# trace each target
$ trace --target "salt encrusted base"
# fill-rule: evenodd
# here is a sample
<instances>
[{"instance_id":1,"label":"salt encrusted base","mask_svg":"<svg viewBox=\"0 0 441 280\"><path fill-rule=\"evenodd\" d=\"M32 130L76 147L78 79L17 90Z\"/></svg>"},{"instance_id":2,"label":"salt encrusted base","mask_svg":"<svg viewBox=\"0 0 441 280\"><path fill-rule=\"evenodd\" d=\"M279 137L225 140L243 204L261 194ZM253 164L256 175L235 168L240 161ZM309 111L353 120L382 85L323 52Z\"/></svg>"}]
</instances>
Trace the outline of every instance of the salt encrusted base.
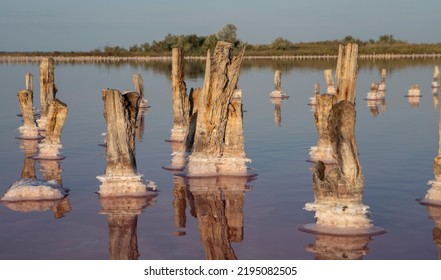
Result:
<instances>
[{"instance_id":1,"label":"salt encrusted base","mask_svg":"<svg viewBox=\"0 0 441 280\"><path fill-rule=\"evenodd\" d=\"M309 105L316 105L317 103L317 101L316 96L313 96L309 98L308 106Z\"/></svg>"},{"instance_id":2,"label":"salt encrusted base","mask_svg":"<svg viewBox=\"0 0 441 280\"><path fill-rule=\"evenodd\" d=\"M321 161L326 164L334 164L337 162L336 161L333 156L333 151L332 147L326 147L312 146L309 153L310 157L310 161L314 162Z\"/></svg>"},{"instance_id":3,"label":"salt encrusted base","mask_svg":"<svg viewBox=\"0 0 441 280\"><path fill-rule=\"evenodd\" d=\"M144 98L140 101L139 107L142 108L146 108L150 107L148 105L148 100Z\"/></svg>"},{"instance_id":4,"label":"salt encrusted base","mask_svg":"<svg viewBox=\"0 0 441 280\"><path fill-rule=\"evenodd\" d=\"M66 191L54 180L50 181L46 181L29 179L21 179L16 182L10 187L0 201L8 201L12 202L17 201L42 200L55 200L60 199L66 196Z\"/></svg>"},{"instance_id":5,"label":"salt encrusted base","mask_svg":"<svg viewBox=\"0 0 441 280\"><path fill-rule=\"evenodd\" d=\"M432 88L440 88L440 86L439 82L435 81L433 81L432 84Z\"/></svg>"},{"instance_id":6,"label":"salt encrusted base","mask_svg":"<svg viewBox=\"0 0 441 280\"><path fill-rule=\"evenodd\" d=\"M20 136L16 137L20 139L33 140L39 140L45 138L41 136L40 137L38 127L35 126L33 127L22 126L18 128L18 129L20 133Z\"/></svg>"},{"instance_id":7,"label":"salt encrusted base","mask_svg":"<svg viewBox=\"0 0 441 280\"><path fill-rule=\"evenodd\" d=\"M172 156L171 165L167 166L163 166L164 169L169 170L182 170L186 168L187 162L186 153L184 152L174 152L170 155Z\"/></svg>"},{"instance_id":8,"label":"salt encrusted base","mask_svg":"<svg viewBox=\"0 0 441 280\"><path fill-rule=\"evenodd\" d=\"M39 150L38 154L32 157L33 159L40 160L61 160L65 158L60 152L61 147L63 146L60 144L50 144L40 143L38 146Z\"/></svg>"},{"instance_id":9,"label":"salt encrusted base","mask_svg":"<svg viewBox=\"0 0 441 280\"><path fill-rule=\"evenodd\" d=\"M372 91L367 93L367 99L369 100L373 100L384 99L385 97L384 91L379 91L380 90L376 91Z\"/></svg>"},{"instance_id":10,"label":"salt encrusted base","mask_svg":"<svg viewBox=\"0 0 441 280\"><path fill-rule=\"evenodd\" d=\"M287 98L288 96L287 94L282 91L275 90L271 92L270 95L271 98Z\"/></svg>"},{"instance_id":11,"label":"salt encrusted base","mask_svg":"<svg viewBox=\"0 0 441 280\"><path fill-rule=\"evenodd\" d=\"M126 196L131 197L156 195L156 185L153 181L149 181L147 186L142 179L143 175L138 174L133 176L108 176L104 175L100 176L97 176L97 178L102 184L100 185L98 193L104 197L122 197Z\"/></svg>"},{"instance_id":12,"label":"salt encrusted base","mask_svg":"<svg viewBox=\"0 0 441 280\"><path fill-rule=\"evenodd\" d=\"M184 142L187 134L187 130L181 127L175 127L171 129L170 143L171 142Z\"/></svg>"},{"instance_id":13,"label":"salt encrusted base","mask_svg":"<svg viewBox=\"0 0 441 280\"><path fill-rule=\"evenodd\" d=\"M47 117L45 117L41 116L37 121L37 123L39 130L45 130L46 128L47 121Z\"/></svg>"},{"instance_id":14,"label":"salt encrusted base","mask_svg":"<svg viewBox=\"0 0 441 280\"><path fill-rule=\"evenodd\" d=\"M369 207L360 203L350 203L346 204L334 203L330 204L326 203L306 203L304 209L308 211L315 211L316 225L334 228L347 229L367 229L372 227L370 221L367 216L369 212L368 209Z\"/></svg>"},{"instance_id":15,"label":"salt encrusted base","mask_svg":"<svg viewBox=\"0 0 441 280\"><path fill-rule=\"evenodd\" d=\"M428 185L431 185L431 187L427 192L424 198L419 202L423 203L435 205L441 205L441 182L432 180L428 182Z\"/></svg>"},{"instance_id":16,"label":"salt encrusted base","mask_svg":"<svg viewBox=\"0 0 441 280\"><path fill-rule=\"evenodd\" d=\"M386 84L380 84L378 88L378 91L383 92L383 95L385 90L386 92Z\"/></svg>"},{"instance_id":17,"label":"salt encrusted base","mask_svg":"<svg viewBox=\"0 0 441 280\"><path fill-rule=\"evenodd\" d=\"M190 155L189 157L188 168L186 176L189 177L205 177L222 175L227 176L242 176L246 177L249 176L246 164L247 162L251 162L251 160L246 158L229 157L215 158L209 158Z\"/></svg>"},{"instance_id":18,"label":"salt encrusted base","mask_svg":"<svg viewBox=\"0 0 441 280\"><path fill-rule=\"evenodd\" d=\"M409 89L408 92L407 97L420 97L422 96L420 92L420 89Z\"/></svg>"}]
</instances>

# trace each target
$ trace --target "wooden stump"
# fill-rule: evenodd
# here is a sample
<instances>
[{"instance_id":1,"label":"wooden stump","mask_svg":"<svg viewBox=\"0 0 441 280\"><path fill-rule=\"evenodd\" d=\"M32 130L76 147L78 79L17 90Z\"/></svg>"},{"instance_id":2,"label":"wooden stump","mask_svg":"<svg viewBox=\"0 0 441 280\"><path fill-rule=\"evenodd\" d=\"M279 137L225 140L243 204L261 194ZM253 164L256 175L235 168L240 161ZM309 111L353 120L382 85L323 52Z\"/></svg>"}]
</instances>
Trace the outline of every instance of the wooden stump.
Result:
<instances>
[{"instance_id":1,"label":"wooden stump","mask_svg":"<svg viewBox=\"0 0 441 280\"><path fill-rule=\"evenodd\" d=\"M328 164L333 164L336 162L334 152L332 146L328 124L328 120L330 116L331 109L336 102L336 96L332 95L324 94L326 95L318 95L316 98L316 109L314 113L315 123L316 128L318 133L318 139L317 146L311 147L310 154L312 162L321 161Z\"/></svg>"},{"instance_id":2,"label":"wooden stump","mask_svg":"<svg viewBox=\"0 0 441 280\"><path fill-rule=\"evenodd\" d=\"M20 134L21 134L19 138L26 139L41 139L38 132L38 128L35 120L33 108L33 92L30 90L20 90L18 93L18 98L23 118L23 126L19 127Z\"/></svg>"},{"instance_id":3,"label":"wooden stump","mask_svg":"<svg viewBox=\"0 0 441 280\"><path fill-rule=\"evenodd\" d=\"M230 102L237 87L240 66L244 52L244 48L241 52L238 57L232 58L233 47L231 43L222 42L218 42L212 58L208 50L203 91L199 101L193 149L193 153L189 156L188 175L197 175L218 174L218 161L222 158L224 151L227 124L230 113ZM242 153L236 156L243 160ZM237 111L236 116L241 115L241 112ZM236 136L242 133L236 132Z\"/></svg>"},{"instance_id":4,"label":"wooden stump","mask_svg":"<svg viewBox=\"0 0 441 280\"><path fill-rule=\"evenodd\" d=\"M173 117L173 127L171 131L171 141L184 142L188 129L190 113L190 104L186 86L184 79L184 58L182 50L178 48L173 48L172 53L172 85Z\"/></svg>"},{"instance_id":5,"label":"wooden stump","mask_svg":"<svg viewBox=\"0 0 441 280\"><path fill-rule=\"evenodd\" d=\"M41 116L38 122L40 129L45 130L46 128L46 124L48 116L49 108L50 105L55 98L57 90L55 83L54 72L54 62L53 58L46 58L41 61L40 67L40 94L41 112Z\"/></svg>"},{"instance_id":6,"label":"wooden stump","mask_svg":"<svg viewBox=\"0 0 441 280\"><path fill-rule=\"evenodd\" d=\"M68 114L68 108L66 104L57 99L53 99L50 104L47 116L48 118L46 126L46 137L39 146L39 154L34 158L39 159L62 159L64 158L59 152L62 146L60 140L63 127Z\"/></svg>"},{"instance_id":7,"label":"wooden stump","mask_svg":"<svg viewBox=\"0 0 441 280\"><path fill-rule=\"evenodd\" d=\"M334 81L332 75L332 69L328 69L324 70L324 75L327 86L327 90L326 93L329 94L335 94L335 90Z\"/></svg>"},{"instance_id":8,"label":"wooden stump","mask_svg":"<svg viewBox=\"0 0 441 280\"><path fill-rule=\"evenodd\" d=\"M336 93L338 101L345 100L355 103L356 91L356 79L357 71L358 45L350 43L343 48L340 44L339 50L339 54L338 58L336 74L337 78L337 88Z\"/></svg>"},{"instance_id":9,"label":"wooden stump","mask_svg":"<svg viewBox=\"0 0 441 280\"><path fill-rule=\"evenodd\" d=\"M26 90L28 90L32 92L33 92L33 75L31 73L27 73L25 76L25 85Z\"/></svg>"},{"instance_id":10,"label":"wooden stump","mask_svg":"<svg viewBox=\"0 0 441 280\"><path fill-rule=\"evenodd\" d=\"M280 70L276 70L275 72L274 79L274 90L271 92L270 97L273 98L287 98L288 96L282 91L281 86L281 72Z\"/></svg>"},{"instance_id":11,"label":"wooden stump","mask_svg":"<svg viewBox=\"0 0 441 280\"><path fill-rule=\"evenodd\" d=\"M147 108L148 106L148 102L146 98L145 100L144 93L144 85L143 80L140 74L135 74L133 75L132 76L132 81L134 85L135 89L136 92L140 93L140 103L139 107L142 108Z\"/></svg>"}]
</instances>

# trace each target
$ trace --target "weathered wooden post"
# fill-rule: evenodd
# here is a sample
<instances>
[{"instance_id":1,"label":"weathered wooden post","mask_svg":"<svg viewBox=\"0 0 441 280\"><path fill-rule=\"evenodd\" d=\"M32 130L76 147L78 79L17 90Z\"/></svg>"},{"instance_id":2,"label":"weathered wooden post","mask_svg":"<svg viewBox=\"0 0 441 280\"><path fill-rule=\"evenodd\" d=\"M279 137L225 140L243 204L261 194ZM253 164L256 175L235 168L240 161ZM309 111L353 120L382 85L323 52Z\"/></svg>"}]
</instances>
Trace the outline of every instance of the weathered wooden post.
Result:
<instances>
[{"instance_id":1,"label":"weathered wooden post","mask_svg":"<svg viewBox=\"0 0 441 280\"><path fill-rule=\"evenodd\" d=\"M384 232L384 230L373 226L367 216L368 210L368 206L362 204L362 198L364 181L361 166L358 159L357 147L355 139L355 105L350 101L343 100L334 105L330 113L328 126L331 143L337 162L337 166L326 173L323 161L318 161L315 166L313 177L314 193L315 203L307 203L305 209L311 211L315 211L316 224L307 225L302 227L303 230L311 232L325 232L333 234L360 234L364 235L377 234Z\"/></svg>"},{"instance_id":2,"label":"weathered wooden post","mask_svg":"<svg viewBox=\"0 0 441 280\"><path fill-rule=\"evenodd\" d=\"M45 130L48 116L49 108L50 104L55 98L57 90L55 83L54 72L54 62L53 58L44 58L40 65L40 92L41 114L41 118L37 121L38 125L41 130Z\"/></svg>"},{"instance_id":3,"label":"weathered wooden post","mask_svg":"<svg viewBox=\"0 0 441 280\"><path fill-rule=\"evenodd\" d=\"M132 81L134 85L135 89L135 91L140 93L140 103L139 108L147 108L148 106L148 101L149 100L145 99L144 92L144 85L143 80L140 74L133 74L132 77Z\"/></svg>"},{"instance_id":4,"label":"weathered wooden post","mask_svg":"<svg viewBox=\"0 0 441 280\"><path fill-rule=\"evenodd\" d=\"M114 260L137 260L140 256L138 248L137 237L137 223L138 217L146 207L154 205L156 201L155 197L102 197L101 195L100 200L101 209L99 213L107 215L108 230L109 238L109 248L110 258Z\"/></svg>"},{"instance_id":5,"label":"weathered wooden post","mask_svg":"<svg viewBox=\"0 0 441 280\"><path fill-rule=\"evenodd\" d=\"M66 158L59 153L62 146L60 140L62 131L68 112L68 108L66 104L57 99L51 101L47 114L48 120L46 124L46 137L39 146L39 153L33 158L41 160L60 160Z\"/></svg>"},{"instance_id":6,"label":"weathered wooden post","mask_svg":"<svg viewBox=\"0 0 441 280\"><path fill-rule=\"evenodd\" d=\"M32 92L33 92L33 75L30 73L26 73L25 76L25 85L26 90L28 90Z\"/></svg>"},{"instance_id":7,"label":"weathered wooden post","mask_svg":"<svg viewBox=\"0 0 441 280\"><path fill-rule=\"evenodd\" d=\"M340 45L339 52L336 74L337 78L337 86L336 93L338 101L345 100L355 103L356 91L356 79L358 64L357 65L358 51L358 44L348 43L344 48Z\"/></svg>"},{"instance_id":8,"label":"weathered wooden post","mask_svg":"<svg viewBox=\"0 0 441 280\"><path fill-rule=\"evenodd\" d=\"M182 50L179 48L173 48L172 53L172 88L173 114L173 127L171 131L171 136L170 141L183 142L185 139L188 129L190 113L190 103L184 78L184 58Z\"/></svg>"},{"instance_id":9,"label":"weathered wooden post","mask_svg":"<svg viewBox=\"0 0 441 280\"><path fill-rule=\"evenodd\" d=\"M318 95L316 99L317 101L316 105L316 109L314 113L315 123L318 133L318 141L317 146L311 147L310 152L310 157L311 161L316 162L320 160L326 164L335 164L336 162L330 136L328 120L330 116L330 113L332 108L336 102L336 95L322 94L324 95Z\"/></svg>"},{"instance_id":10,"label":"weathered wooden post","mask_svg":"<svg viewBox=\"0 0 441 280\"><path fill-rule=\"evenodd\" d=\"M38 140L43 138L39 134L37 125L35 121L34 113L33 108L33 92L30 90L20 90L18 93L18 98L23 118L23 125L17 129L20 131L20 136L17 138L23 139L34 140Z\"/></svg>"},{"instance_id":11,"label":"weathered wooden post","mask_svg":"<svg viewBox=\"0 0 441 280\"><path fill-rule=\"evenodd\" d=\"M439 70L438 65L435 65L434 67L433 80L432 84L432 88L440 88L440 84L439 82L440 78L440 74Z\"/></svg>"},{"instance_id":12,"label":"weathered wooden post","mask_svg":"<svg viewBox=\"0 0 441 280\"><path fill-rule=\"evenodd\" d=\"M135 148L136 118L138 114L140 95L138 92L130 92L123 94L119 91L114 89L102 89L102 95L104 106L104 116L106 120L107 127L106 144L106 168L105 175L96 177L102 182L99 192L100 196L145 196L154 195L155 193L148 190L142 179L142 175L138 174L136 165Z\"/></svg>"},{"instance_id":13,"label":"weathered wooden post","mask_svg":"<svg viewBox=\"0 0 441 280\"><path fill-rule=\"evenodd\" d=\"M212 58L209 50L207 56L206 68L203 91L199 101L193 149L193 153L189 156L188 171L188 176L214 175L231 170L230 166L226 166L228 159L222 159L224 152L227 124L230 117L235 118L230 125L230 127L241 128L242 112L235 109L235 105L229 104L237 87L240 66L244 52L244 48L241 52L238 57L232 58L233 44L225 42L218 42ZM234 155L227 148L228 158L231 159L231 166L236 166L241 165L240 171L247 169L243 167L247 159L243 157L244 153L241 151ZM232 133L228 132L229 137L235 135L239 136L234 140L228 142L231 143L241 140L241 132ZM240 173L234 172L236 176ZM239 147L235 143L234 147Z\"/></svg>"},{"instance_id":14,"label":"weathered wooden post","mask_svg":"<svg viewBox=\"0 0 441 280\"><path fill-rule=\"evenodd\" d=\"M336 91L335 90L334 81L332 75L332 69L328 69L324 70L324 75L327 86L327 90L326 93L328 94L332 94L334 95Z\"/></svg>"},{"instance_id":15,"label":"weathered wooden post","mask_svg":"<svg viewBox=\"0 0 441 280\"><path fill-rule=\"evenodd\" d=\"M282 91L281 86L281 72L280 70L276 70L275 72L274 79L274 90L270 93L270 97L273 98L284 98L288 97L287 94Z\"/></svg>"},{"instance_id":16,"label":"weathered wooden post","mask_svg":"<svg viewBox=\"0 0 441 280\"><path fill-rule=\"evenodd\" d=\"M381 73L381 82L379 86L378 90L383 92L386 91L386 82L387 72L386 68L382 68Z\"/></svg>"}]
</instances>

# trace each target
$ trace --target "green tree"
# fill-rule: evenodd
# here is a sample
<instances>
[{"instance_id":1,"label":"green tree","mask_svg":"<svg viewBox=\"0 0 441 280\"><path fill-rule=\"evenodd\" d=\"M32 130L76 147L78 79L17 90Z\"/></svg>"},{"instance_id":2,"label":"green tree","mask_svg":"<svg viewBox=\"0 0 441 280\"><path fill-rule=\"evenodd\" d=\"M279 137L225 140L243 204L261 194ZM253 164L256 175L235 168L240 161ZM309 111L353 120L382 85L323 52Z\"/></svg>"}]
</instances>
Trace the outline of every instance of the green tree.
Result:
<instances>
[{"instance_id":1,"label":"green tree","mask_svg":"<svg viewBox=\"0 0 441 280\"><path fill-rule=\"evenodd\" d=\"M216 40L229 42L234 44L237 40L237 27L233 24L227 24L220 30L216 33L216 38L218 39Z\"/></svg>"},{"instance_id":2,"label":"green tree","mask_svg":"<svg viewBox=\"0 0 441 280\"><path fill-rule=\"evenodd\" d=\"M291 48L292 46L292 42L284 38L280 37L277 37L271 44L271 48L277 50L287 50Z\"/></svg>"}]
</instances>

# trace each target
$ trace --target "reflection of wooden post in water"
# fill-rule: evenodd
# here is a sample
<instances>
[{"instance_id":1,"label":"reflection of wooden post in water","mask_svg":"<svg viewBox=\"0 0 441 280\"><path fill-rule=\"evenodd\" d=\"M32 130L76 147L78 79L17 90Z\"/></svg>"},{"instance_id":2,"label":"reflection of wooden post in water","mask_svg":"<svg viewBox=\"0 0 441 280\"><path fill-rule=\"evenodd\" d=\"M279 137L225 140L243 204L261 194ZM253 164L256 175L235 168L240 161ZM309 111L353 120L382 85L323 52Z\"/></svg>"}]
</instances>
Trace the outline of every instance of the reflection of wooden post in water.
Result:
<instances>
[{"instance_id":1,"label":"reflection of wooden post in water","mask_svg":"<svg viewBox=\"0 0 441 280\"><path fill-rule=\"evenodd\" d=\"M37 125L35 121L33 107L33 92L30 90L20 90L18 93L18 98L23 118L23 126L19 127L20 134L19 138L24 139L40 139L43 138L39 136L38 129Z\"/></svg>"},{"instance_id":2,"label":"reflection of wooden post in water","mask_svg":"<svg viewBox=\"0 0 441 280\"><path fill-rule=\"evenodd\" d=\"M318 95L316 99L316 109L314 113L315 121L315 125L317 129L318 133L318 141L317 146L311 147L310 152L310 157L311 161L317 161L319 160L325 163L334 164L335 160L333 153L329 130L328 125L328 121L331 110L336 101L336 97L333 95L326 94L324 95Z\"/></svg>"},{"instance_id":3,"label":"reflection of wooden post in water","mask_svg":"<svg viewBox=\"0 0 441 280\"><path fill-rule=\"evenodd\" d=\"M55 159L59 160L65 158L58 152L62 146L60 143L61 134L68 112L68 108L66 104L57 99L51 101L47 115L48 118L46 124L46 137L39 146L39 152L35 159Z\"/></svg>"},{"instance_id":4,"label":"reflection of wooden post in water","mask_svg":"<svg viewBox=\"0 0 441 280\"><path fill-rule=\"evenodd\" d=\"M147 109L145 108L140 108L136 119L136 128L135 135L136 139L141 140L142 140L145 128L145 116L147 112Z\"/></svg>"},{"instance_id":5,"label":"reflection of wooden post in water","mask_svg":"<svg viewBox=\"0 0 441 280\"><path fill-rule=\"evenodd\" d=\"M186 226L186 194L185 189L186 185L185 182L185 178L181 176L173 176L174 184L174 192L173 190L174 198L173 202L174 212L174 219L175 227L179 229L184 229ZM185 231L177 231L176 234L177 236L181 236L185 235Z\"/></svg>"},{"instance_id":6,"label":"reflection of wooden post in water","mask_svg":"<svg viewBox=\"0 0 441 280\"><path fill-rule=\"evenodd\" d=\"M193 196L200 235L207 259L216 259L220 260L225 259L237 259L230 242L241 242L243 239L243 214L244 200L247 178L213 177L211 178L189 178L188 184L190 192Z\"/></svg>"},{"instance_id":7,"label":"reflection of wooden post in water","mask_svg":"<svg viewBox=\"0 0 441 280\"><path fill-rule=\"evenodd\" d=\"M109 248L110 258L114 260L135 260L139 258L140 254L138 249L137 236L137 220L143 209L156 203L155 196L145 197L123 197L113 198L100 196L101 209L100 214L104 214L107 215L109 238Z\"/></svg>"},{"instance_id":8,"label":"reflection of wooden post in water","mask_svg":"<svg viewBox=\"0 0 441 280\"><path fill-rule=\"evenodd\" d=\"M310 244L306 247L306 251L313 253L315 253L315 260L361 260L368 252L368 248L367 246L372 237L368 236L341 236L321 235L317 235L316 239L314 244Z\"/></svg>"},{"instance_id":9,"label":"reflection of wooden post in water","mask_svg":"<svg viewBox=\"0 0 441 280\"><path fill-rule=\"evenodd\" d=\"M326 93L329 94L335 94L335 90L334 81L332 75L332 69L328 69L324 70L324 75L327 86L327 90Z\"/></svg>"},{"instance_id":10,"label":"reflection of wooden post in water","mask_svg":"<svg viewBox=\"0 0 441 280\"><path fill-rule=\"evenodd\" d=\"M246 170L244 154L242 150L232 157L222 159L225 145L229 146L226 142L226 137L237 135L239 138L229 140L229 143L237 143L241 137L241 133L230 133L226 131L227 127L242 128L237 122L242 121L242 112L235 109L235 105L230 103L236 88L239 76L239 70L244 52L244 48L241 52L238 57L232 58L233 46L231 43L223 42L218 42L212 58L209 50L207 56L206 69L202 94L199 100L198 113L197 117L193 151L189 157L188 170L188 175L193 176L212 174L219 174L222 172L230 172L230 168L234 168L234 173L240 173ZM232 116L237 119L231 120ZM224 164L230 159L227 165ZM231 121L231 125L226 124Z\"/></svg>"},{"instance_id":11,"label":"reflection of wooden post in water","mask_svg":"<svg viewBox=\"0 0 441 280\"><path fill-rule=\"evenodd\" d=\"M46 129L46 124L48 117L49 107L52 102L55 98L57 90L55 83L54 74L54 60L51 58L44 58L40 64L40 94L41 112L41 116L38 122L39 128L43 130Z\"/></svg>"},{"instance_id":12,"label":"reflection of wooden post in water","mask_svg":"<svg viewBox=\"0 0 441 280\"><path fill-rule=\"evenodd\" d=\"M281 117L281 106L282 100L280 99L278 100L272 100L272 102L274 105L274 122L276 127L280 127L281 125L282 118Z\"/></svg>"},{"instance_id":13,"label":"reflection of wooden post in water","mask_svg":"<svg viewBox=\"0 0 441 280\"><path fill-rule=\"evenodd\" d=\"M340 44L339 51L339 55L338 57L336 74L337 80L337 86L336 93L338 101L345 100L355 103L356 91L356 79L357 71L358 45L350 43L343 48Z\"/></svg>"},{"instance_id":14,"label":"reflection of wooden post in water","mask_svg":"<svg viewBox=\"0 0 441 280\"><path fill-rule=\"evenodd\" d=\"M426 205L428 212L430 218L434 221L435 225L432 231L432 234L433 240L437 247L439 253L438 257L441 261L441 204L437 206L435 205Z\"/></svg>"},{"instance_id":15,"label":"reflection of wooden post in water","mask_svg":"<svg viewBox=\"0 0 441 280\"><path fill-rule=\"evenodd\" d=\"M187 90L186 85L184 79L184 58L182 50L179 48L173 48L172 53L172 90L173 98L172 96L173 106L173 127L171 131L171 136L170 141L184 142L185 138L188 130L190 105L189 98L187 95Z\"/></svg>"}]
</instances>

